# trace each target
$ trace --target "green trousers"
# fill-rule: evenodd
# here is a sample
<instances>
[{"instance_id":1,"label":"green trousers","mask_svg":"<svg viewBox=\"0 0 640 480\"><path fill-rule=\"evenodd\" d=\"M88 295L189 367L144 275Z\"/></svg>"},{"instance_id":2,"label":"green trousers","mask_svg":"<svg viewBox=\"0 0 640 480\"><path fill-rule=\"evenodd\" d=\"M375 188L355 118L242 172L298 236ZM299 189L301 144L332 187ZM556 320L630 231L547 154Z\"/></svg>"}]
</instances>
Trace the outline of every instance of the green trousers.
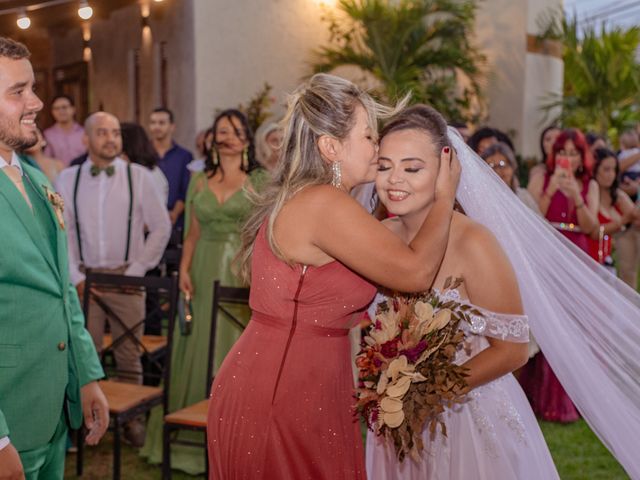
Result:
<instances>
[{"instance_id":1,"label":"green trousers","mask_svg":"<svg viewBox=\"0 0 640 480\"><path fill-rule=\"evenodd\" d=\"M26 480L62 480L64 475L64 468L68 427L63 413L52 438L48 444L29 450L19 452L25 474Z\"/></svg>"}]
</instances>

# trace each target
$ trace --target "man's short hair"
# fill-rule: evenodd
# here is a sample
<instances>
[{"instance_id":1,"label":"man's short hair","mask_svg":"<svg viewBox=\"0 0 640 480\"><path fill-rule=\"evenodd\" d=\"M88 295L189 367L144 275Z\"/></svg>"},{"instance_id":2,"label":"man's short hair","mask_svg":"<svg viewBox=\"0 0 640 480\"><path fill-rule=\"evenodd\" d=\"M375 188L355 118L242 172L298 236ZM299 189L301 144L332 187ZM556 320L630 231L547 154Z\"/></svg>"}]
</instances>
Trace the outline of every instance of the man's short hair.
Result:
<instances>
[{"instance_id":1,"label":"man's short hair","mask_svg":"<svg viewBox=\"0 0 640 480\"><path fill-rule=\"evenodd\" d=\"M21 43L5 37L0 37L0 57L8 58L14 60L18 60L30 57L30 52L26 46Z\"/></svg>"},{"instance_id":2,"label":"man's short hair","mask_svg":"<svg viewBox=\"0 0 640 480\"><path fill-rule=\"evenodd\" d=\"M51 105L60 99L64 99L68 100L71 106L75 108L75 103L73 98L69 95L65 94L56 94L53 98L51 102Z\"/></svg>"},{"instance_id":3,"label":"man's short hair","mask_svg":"<svg viewBox=\"0 0 640 480\"><path fill-rule=\"evenodd\" d=\"M165 107L157 107L151 112L154 113L164 113L168 114L170 123L173 124L174 122L174 113L169 109Z\"/></svg>"}]
</instances>

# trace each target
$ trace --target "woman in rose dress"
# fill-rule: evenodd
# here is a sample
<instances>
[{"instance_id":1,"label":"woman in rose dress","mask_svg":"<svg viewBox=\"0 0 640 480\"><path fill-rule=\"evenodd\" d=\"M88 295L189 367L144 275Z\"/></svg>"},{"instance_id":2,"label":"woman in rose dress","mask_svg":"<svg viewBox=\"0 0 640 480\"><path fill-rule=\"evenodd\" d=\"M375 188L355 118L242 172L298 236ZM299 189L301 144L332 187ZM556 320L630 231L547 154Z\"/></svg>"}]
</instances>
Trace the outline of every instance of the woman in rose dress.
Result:
<instances>
[{"instance_id":1,"label":"woman in rose dress","mask_svg":"<svg viewBox=\"0 0 640 480\"><path fill-rule=\"evenodd\" d=\"M434 205L412 242L407 245L385 228L348 194L353 187L374 180L377 162L377 114L390 113L349 81L318 73L291 95L284 125L282 155L272 183L256 200L256 209L244 229L241 260L251 283L252 318L247 328L223 362L211 390L207 434L212 479L278 479L349 480L366 478L360 429L352 414L353 387L348 329L357 322L376 292L372 283L403 291L422 291L430 287L446 247L459 167L448 147L440 153L441 163L436 182Z\"/></svg>"}]
</instances>

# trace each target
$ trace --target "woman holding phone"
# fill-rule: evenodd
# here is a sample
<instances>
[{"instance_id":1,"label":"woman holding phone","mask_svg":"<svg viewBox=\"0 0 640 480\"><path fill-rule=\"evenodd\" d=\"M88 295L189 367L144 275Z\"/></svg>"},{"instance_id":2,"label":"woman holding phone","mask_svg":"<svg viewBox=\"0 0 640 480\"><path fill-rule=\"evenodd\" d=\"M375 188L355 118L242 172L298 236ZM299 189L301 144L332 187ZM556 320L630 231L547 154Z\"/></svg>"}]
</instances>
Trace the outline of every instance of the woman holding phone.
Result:
<instances>
[{"instance_id":1,"label":"woman holding phone","mask_svg":"<svg viewBox=\"0 0 640 480\"><path fill-rule=\"evenodd\" d=\"M592 178L593 159L583 134L578 129L566 129L558 136L546 161L547 171L545 175L532 178L528 188L539 206L541 212L554 227L585 252L589 252L589 236L599 228L597 215L599 204L599 189L597 183Z\"/></svg>"},{"instance_id":2,"label":"woman holding phone","mask_svg":"<svg viewBox=\"0 0 640 480\"><path fill-rule=\"evenodd\" d=\"M566 129L558 136L546 161L547 173L532 178L529 185L529 191L538 203L541 212L552 225L584 252L589 252L589 236L598 230L599 186L592 178L593 159L583 134L577 129ZM529 399L535 413L544 420L565 423L578 420L579 414L573 403L556 377L543 354L539 352L522 370L519 380ZM570 285L566 294L570 294Z\"/></svg>"}]
</instances>

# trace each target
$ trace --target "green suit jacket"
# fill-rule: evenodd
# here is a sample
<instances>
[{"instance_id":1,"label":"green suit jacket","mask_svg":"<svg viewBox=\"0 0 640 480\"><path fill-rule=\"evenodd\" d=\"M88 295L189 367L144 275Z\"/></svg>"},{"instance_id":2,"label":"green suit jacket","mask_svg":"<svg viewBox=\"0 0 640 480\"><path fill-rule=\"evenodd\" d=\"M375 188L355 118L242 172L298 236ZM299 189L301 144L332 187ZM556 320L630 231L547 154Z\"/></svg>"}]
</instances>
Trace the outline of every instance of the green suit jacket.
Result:
<instances>
[{"instance_id":1,"label":"green suit jacket","mask_svg":"<svg viewBox=\"0 0 640 480\"><path fill-rule=\"evenodd\" d=\"M12 443L19 452L48 444L65 408L71 428L78 428L82 421L80 387L104 375L91 338L84 325L84 319L76 291L68 279L67 236L59 224L45 189L53 190L45 175L22 161L24 183L33 207L33 212L10 179L0 170L0 438L9 434Z\"/></svg>"}]
</instances>

